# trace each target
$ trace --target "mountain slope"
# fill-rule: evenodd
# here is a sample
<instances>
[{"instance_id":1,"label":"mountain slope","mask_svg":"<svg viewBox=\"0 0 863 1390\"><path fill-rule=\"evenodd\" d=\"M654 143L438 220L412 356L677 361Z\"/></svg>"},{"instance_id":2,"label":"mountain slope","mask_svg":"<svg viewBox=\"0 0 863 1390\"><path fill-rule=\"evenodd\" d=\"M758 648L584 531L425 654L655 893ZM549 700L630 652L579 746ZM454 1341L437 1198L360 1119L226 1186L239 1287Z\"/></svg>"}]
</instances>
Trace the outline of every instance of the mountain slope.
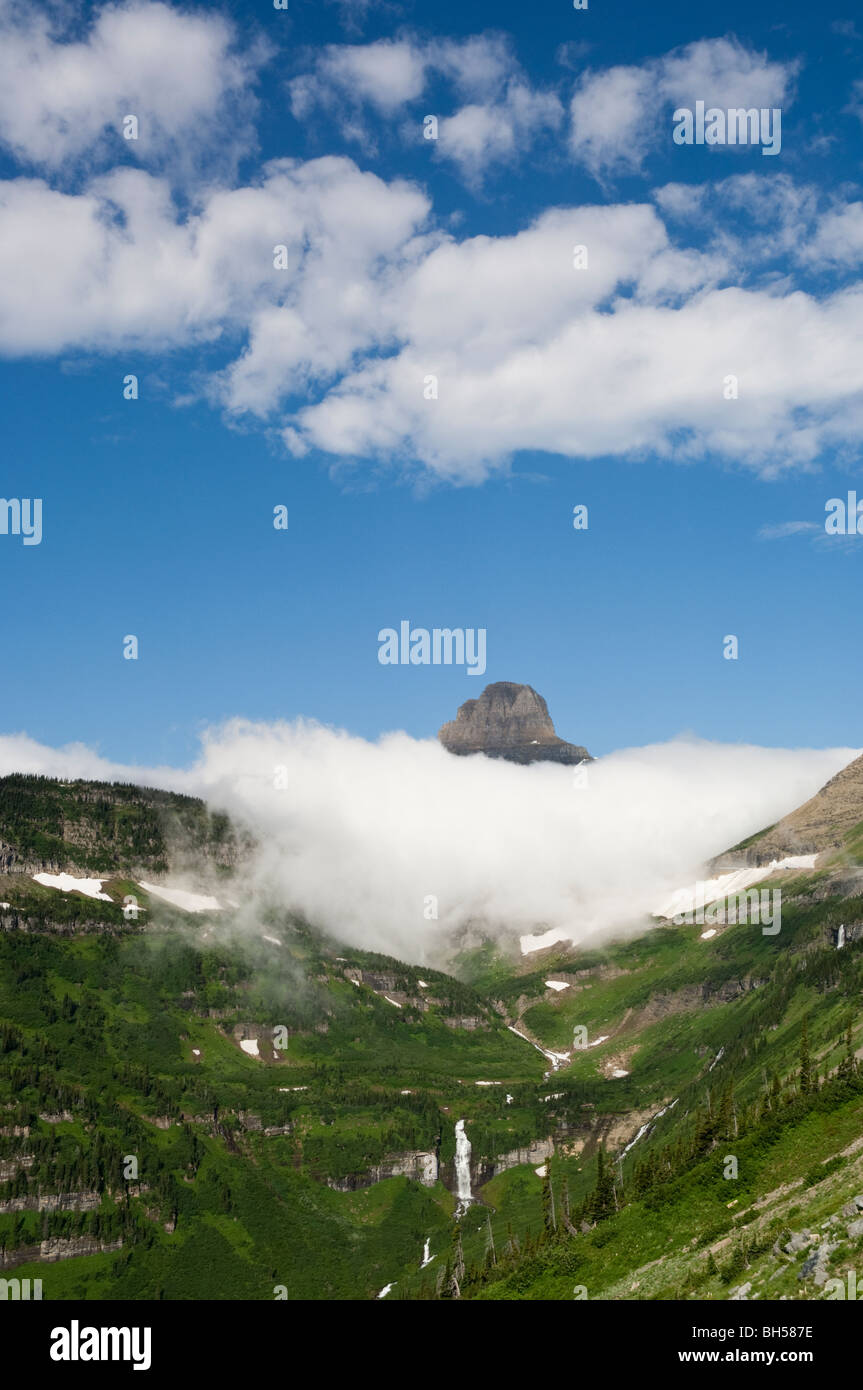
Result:
<instances>
[{"instance_id":1,"label":"mountain slope","mask_svg":"<svg viewBox=\"0 0 863 1390\"><path fill-rule=\"evenodd\" d=\"M179 794L124 784L83 781L62 782L33 775L14 774L0 778L0 873L28 873L39 871L106 874L120 870L164 874L188 858L199 870L208 865L224 870L236 865L244 845L225 815L210 812L201 800Z\"/></svg>"},{"instance_id":2,"label":"mountain slope","mask_svg":"<svg viewBox=\"0 0 863 1390\"><path fill-rule=\"evenodd\" d=\"M863 827L863 757L859 757L844 768L802 806L786 816L775 825L751 837L714 863L726 866L739 863L762 865L789 855L832 853L842 848L848 836L857 828Z\"/></svg>"},{"instance_id":3,"label":"mountain slope","mask_svg":"<svg viewBox=\"0 0 863 1390\"><path fill-rule=\"evenodd\" d=\"M272 1298L280 1285L294 1298L371 1298L393 1283L389 1297L571 1298L576 1284L592 1298L730 1297L746 1281L762 1296L821 1297L828 1274L859 1254L848 1204L863 1191L859 1137L863 1114L858 1054L863 1051L863 892L856 880L863 848L854 825L819 869L783 876L781 931L767 936L754 924L663 924L594 949L552 949L541 962L509 959L490 942L454 963L459 977L345 947L270 902L186 914L135 886L144 850L112 828L91 850L115 868L103 889L133 888L148 909L132 923L111 903L36 884L23 872L0 879L0 895L20 898L0 919L0 1265L45 1282L47 1298ZM35 786L27 809L4 822L17 850L56 830L69 789ZM473 1203L456 1214L456 1122L465 1120ZM79 868L80 823L69 813L56 863ZM199 837L201 876L214 868L206 814L199 804L189 812ZM106 801L101 788L76 783L73 800L85 811ZM831 1250L803 1273L822 1234ZM163 862L179 862L167 829ZM737 1177L723 1176L728 1154L737 1158ZM240 843L229 826L221 841Z\"/></svg>"}]
</instances>

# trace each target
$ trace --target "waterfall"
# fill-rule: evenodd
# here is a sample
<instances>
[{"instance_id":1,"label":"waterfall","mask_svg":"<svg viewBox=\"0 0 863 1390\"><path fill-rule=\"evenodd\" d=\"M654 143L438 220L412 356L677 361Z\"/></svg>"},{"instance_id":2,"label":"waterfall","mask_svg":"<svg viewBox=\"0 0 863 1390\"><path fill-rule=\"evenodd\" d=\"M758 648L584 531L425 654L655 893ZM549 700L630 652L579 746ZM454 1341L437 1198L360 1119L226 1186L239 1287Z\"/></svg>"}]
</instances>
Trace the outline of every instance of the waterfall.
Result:
<instances>
[{"instance_id":1,"label":"waterfall","mask_svg":"<svg viewBox=\"0 0 863 1390\"><path fill-rule=\"evenodd\" d=\"M427 1238L424 1243L423 1257L420 1269L424 1268L432 1262L435 1257L430 1254L430 1238Z\"/></svg>"},{"instance_id":2,"label":"waterfall","mask_svg":"<svg viewBox=\"0 0 863 1390\"><path fill-rule=\"evenodd\" d=\"M455 1163L457 1194L460 1211L472 1202L470 1164L472 1146L465 1132L465 1122L462 1118L455 1125L456 1146Z\"/></svg>"},{"instance_id":3,"label":"waterfall","mask_svg":"<svg viewBox=\"0 0 863 1390\"><path fill-rule=\"evenodd\" d=\"M845 929L844 924L839 926L838 931L836 945L836 949L842 949L845 943Z\"/></svg>"}]
</instances>

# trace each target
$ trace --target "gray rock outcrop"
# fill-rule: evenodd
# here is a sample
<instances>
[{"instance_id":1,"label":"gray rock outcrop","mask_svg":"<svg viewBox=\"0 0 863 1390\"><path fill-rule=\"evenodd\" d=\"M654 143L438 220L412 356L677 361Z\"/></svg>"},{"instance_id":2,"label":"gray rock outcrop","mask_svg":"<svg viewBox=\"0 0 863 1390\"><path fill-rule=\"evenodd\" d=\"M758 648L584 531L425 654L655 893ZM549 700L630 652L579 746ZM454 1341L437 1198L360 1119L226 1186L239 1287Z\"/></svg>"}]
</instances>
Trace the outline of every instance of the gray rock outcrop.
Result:
<instances>
[{"instance_id":1,"label":"gray rock outcrop","mask_svg":"<svg viewBox=\"0 0 863 1390\"><path fill-rule=\"evenodd\" d=\"M461 704L456 719L443 724L438 734L439 741L451 752L462 756L478 753L523 764L546 760L571 765L591 760L585 747L570 744L557 736L545 700L531 686L509 682L499 682L488 685L479 697Z\"/></svg>"}]
</instances>

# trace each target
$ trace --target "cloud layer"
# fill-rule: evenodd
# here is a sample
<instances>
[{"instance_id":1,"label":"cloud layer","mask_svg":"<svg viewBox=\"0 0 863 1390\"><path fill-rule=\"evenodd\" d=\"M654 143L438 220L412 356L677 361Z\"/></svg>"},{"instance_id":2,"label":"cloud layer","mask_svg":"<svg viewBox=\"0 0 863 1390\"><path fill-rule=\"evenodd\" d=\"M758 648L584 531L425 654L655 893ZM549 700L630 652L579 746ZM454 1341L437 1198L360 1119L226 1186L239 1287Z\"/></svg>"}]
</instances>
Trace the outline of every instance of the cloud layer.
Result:
<instances>
[{"instance_id":1,"label":"cloud layer","mask_svg":"<svg viewBox=\"0 0 863 1390\"><path fill-rule=\"evenodd\" d=\"M681 739L664 745L620 751L589 766L587 787L575 786L572 769L540 764L525 768L481 757L455 758L437 744L394 732L376 744L310 723L265 725L236 721L207 735L199 762L189 771L117 767L80 746L54 752L23 738L0 738L0 769L137 781L202 795L253 829L261 846L244 888L247 901L278 901L353 944L419 962L443 961L455 933L466 928L497 933L512 945L519 934L560 927L579 940L596 931L636 929L657 901L696 878L704 861L803 802L856 755L856 749L776 750ZM436 900L437 919L427 916L430 898Z\"/></svg>"}]
</instances>

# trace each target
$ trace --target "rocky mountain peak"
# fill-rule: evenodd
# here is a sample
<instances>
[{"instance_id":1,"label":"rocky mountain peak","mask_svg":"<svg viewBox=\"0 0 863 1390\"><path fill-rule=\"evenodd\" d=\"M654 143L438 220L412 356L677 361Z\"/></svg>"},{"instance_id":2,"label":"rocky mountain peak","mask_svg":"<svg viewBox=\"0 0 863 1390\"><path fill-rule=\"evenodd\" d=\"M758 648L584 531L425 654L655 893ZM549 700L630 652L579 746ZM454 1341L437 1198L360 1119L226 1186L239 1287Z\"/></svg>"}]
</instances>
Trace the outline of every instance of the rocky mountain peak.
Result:
<instances>
[{"instance_id":1,"label":"rocky mountain peak","mask_svg":"<svg viewBox=\"0 0 863 1390\"><path fill-rule=\"evenodd\" d=\"M480 753L524 764L539 761L553 761L566 764L575 764L591 759L586 749L566 742L557 736L545 700L529 685L503 681L489 684L478 698L469 700L460 706L456 719L443 724L438 734L439 741L451 752L460 755Z\"/></svg>"}]
</instances>

